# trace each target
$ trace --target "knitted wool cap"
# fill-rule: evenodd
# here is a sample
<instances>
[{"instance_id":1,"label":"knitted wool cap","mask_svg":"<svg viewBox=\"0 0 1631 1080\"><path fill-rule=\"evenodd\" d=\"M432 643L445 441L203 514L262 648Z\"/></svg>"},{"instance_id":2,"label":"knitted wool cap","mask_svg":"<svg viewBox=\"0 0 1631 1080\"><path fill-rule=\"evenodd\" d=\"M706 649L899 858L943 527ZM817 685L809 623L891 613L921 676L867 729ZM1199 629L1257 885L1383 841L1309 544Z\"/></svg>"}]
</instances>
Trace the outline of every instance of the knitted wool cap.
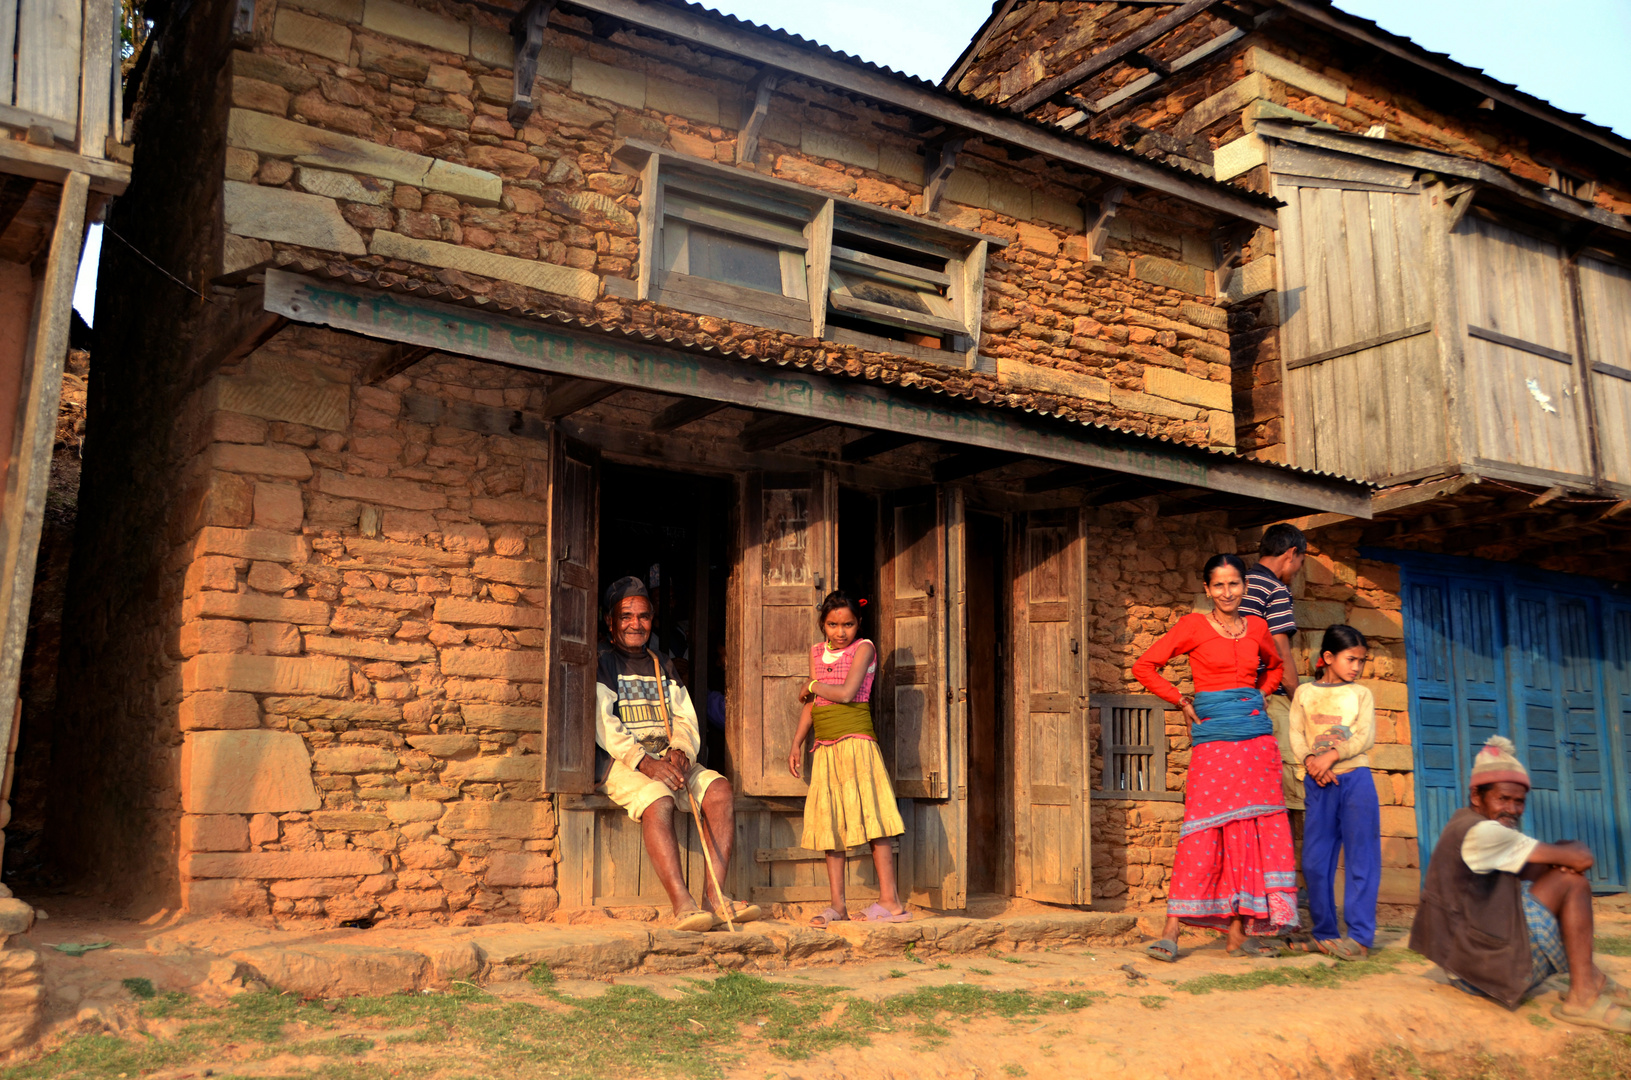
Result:
<instances>
[{"instance_id":1,"label":"knitted wool cap","mask_svg":"<svg viewBox=\"0 0 1631 1080\"><path fill-rule=\"evenodd\" d=\"M1498 735L1490 737L1475 757L1472 769L1470 786L1474 788L1501 782L1521 783L1526 788L1532 787L1526 767L1515 756L1515 744L1509 739Z\"/></svg>"},{"instance_id":2,"label":"knitted wool cap","mask_svg":"<svg viewBox=\"0 0 1631 1080\"><path fill-rule=\"evenodd\" d=\"M604 607L607 612L613 611L619 602L626 598L637 597L649 599L649 593L644 582L634 576L626 576L611 583L606 589L603 597Z\"/></svg>"}]
</instances>

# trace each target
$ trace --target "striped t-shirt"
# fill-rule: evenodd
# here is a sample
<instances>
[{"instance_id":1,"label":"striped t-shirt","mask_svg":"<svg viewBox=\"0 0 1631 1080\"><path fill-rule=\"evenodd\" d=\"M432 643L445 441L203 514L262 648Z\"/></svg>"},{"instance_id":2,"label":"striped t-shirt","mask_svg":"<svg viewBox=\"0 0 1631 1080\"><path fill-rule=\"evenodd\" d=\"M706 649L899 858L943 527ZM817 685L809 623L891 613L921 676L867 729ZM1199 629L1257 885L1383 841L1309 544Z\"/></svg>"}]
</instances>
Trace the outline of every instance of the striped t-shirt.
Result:
<instances>
[{"instance_id":1,"label":"striped t-shirt","mask_svg":"<svg viewBox=\"0 0 1631 1080\"><path fill-rule=\"evenodd\" d=\"M1297 628L1294 605L1289 589L1270 571L1260 565L1254 565L1247 571L1245 596L1239 611L1242 616L1254 615L1262 618L1267 622L1270 634L1296 635ZM1259 680L1266 665L1259 660ZM1283 687L1277 693L1286 693Z\"/></svg>"}]
</instances>

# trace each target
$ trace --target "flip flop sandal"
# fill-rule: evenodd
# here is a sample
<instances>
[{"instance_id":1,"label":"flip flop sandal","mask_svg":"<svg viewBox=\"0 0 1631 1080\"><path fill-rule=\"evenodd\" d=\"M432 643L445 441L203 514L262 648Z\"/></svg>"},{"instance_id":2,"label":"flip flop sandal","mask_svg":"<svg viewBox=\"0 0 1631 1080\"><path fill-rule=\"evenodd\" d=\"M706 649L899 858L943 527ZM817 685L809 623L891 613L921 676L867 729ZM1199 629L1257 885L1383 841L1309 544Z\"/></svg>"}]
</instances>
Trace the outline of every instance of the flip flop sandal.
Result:
<instances>
[{"instance_id":1,"label":"flip flop sandal","mask_svg":"<svg viewBox=\"0 0 1631 1080\"><path fill-rule=\"evenodd\" d=\"M1352 962L1364 959L1366 955L1360 946L1345 939L1326 939L1315 943L1320 951L1342 962Z\"/></svg>"},{"instance_id":2,"label":"flip flop sandal","mask_svg":"<svg viewBox=\"0 0 1631 1080\"><path fill-rule=\"evenodd\" d=\"M879 903L875 902L854 918L861 921L870 922L902 923L911 921L912 917L909 911L903 911L899 913L893 913Z\"/></svg>"},{"instance_id":3,"label":"flip flop sandal","mask_svg":"<svg viewBox=\"0 0 1631 1080\"><path fill-rule=\"evenodd\" d=\"M683 913L675 917L670 929L682 932L704 932L712 929L718 921L714 914L701 908Z\"/></svg>"},{"instance_id":4,"label":"flip flop sandal","mask_svg":"<svg viewBox=\"0 0 1631 1080\"><path fill-rule=\"evenodd\" d=\"M1248 939L1239 947L1226 950L1228 956L1234 957L1257 958L1275 958L1279 956L1279 949L1264 941Z\"/></svg>"},{"instance_id":5,"label":"flip flop sandal","mask_svg":"<svg viewBox=\"0 0 1631 1080\"><path fill-rule=\"evenodd\" d=\"M1321 952L1316 942L1308 939L1289 939L1285 946L1286 951L1296 954L1317 954Z\"/></svg>"},{"instance_id":6,"label":"flip flop sandal","mask_svg":"<svg viewBox=\"0 0 1631 1080\"><path fill-rule=\"evenodd\" d=\"M1178 945L1174 939L1161 939L1149 945L1146 949L1147 955L1156 960L1167 963L1174 963L1178 958Z\"/></svg>"},{"instance_id":7,"label":"flip flop sandal","mask_svg":"<svg viewBox=\"0 0 1631 1080\"><path fill-rule=\"evenodd\" d=\"M827 929L832 923L842 921L850 921L849 916L844 912L829 905L823 912L812 919L810 925L817 929Z\"/></svg>"},{"instance_id":8,"label":"flip flop sandal","mask_svg":"<svg viewBox=\"0 0 1631 1080\"><path fill-rule=\"evenodd\" d=\"M1631 1006L1631 989L1621 984L1611 976L1605 974L1605 983L1600 995L1610 997L1617 1005Z\"/></svg>"},{"instance_id":9,"label":"flip flop sandal","mask_svg":"<svg viewBox=\"0 0 1631 1080\"><path fill-rule=\"evenodd\" d=\"M761 916L761 910L758 905L727 899L724 906L730 911L730 920L735 923L744 923L758 920ZM724 911L719 911L717 915L723 924L724 920Z\"/></svg>"},{"instance_id":10,"label":"flip flop sandal","mask_svg":"<svg viewBox=\"0 0 1631 1080\"><path fill-rule=\"evenodd\" d=\"M1624 1034L1631 1034L1631 1010L1615 1003L1605 994L1600 994L1592 1006L1582 1010L1571 1010L1566 1004L1560 1003L1552 1009L1553 1017L1568 1024L1599 1029ZM1610 1017L1611 1009L1614 1015Z\"/></svg>"}]
</instances>

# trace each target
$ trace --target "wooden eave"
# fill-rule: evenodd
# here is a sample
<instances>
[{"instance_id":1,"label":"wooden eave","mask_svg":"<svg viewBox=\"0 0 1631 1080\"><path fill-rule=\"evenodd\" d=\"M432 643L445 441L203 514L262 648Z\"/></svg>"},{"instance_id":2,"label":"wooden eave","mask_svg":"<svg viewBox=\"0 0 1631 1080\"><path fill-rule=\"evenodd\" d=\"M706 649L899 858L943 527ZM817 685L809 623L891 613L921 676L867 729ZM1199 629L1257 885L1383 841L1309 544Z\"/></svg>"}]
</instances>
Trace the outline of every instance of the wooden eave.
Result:
<instances>
[{"instance_id":1,"label":"wooden eave","mask_svg":"<svg viewBox=\"0 0 1631 1080\"><path fill-rule=\"evenodd\" d=\"M572 0L571 7L615 19L634 27L781 72L916 115L941 125L1082 168L1105 177L1146 188L1239 219L1273 229L1277 220L1275 200L1170 169L1132 155L1051 131L1044 125L993 106L960 97L884 70L699 13L690 8L632 0Z\"/></svg>"},{"instance_id":2,"label":"wooden eave","mask_svg":"<svg viewBox=\"0 0 1631 1080\"><path fill-rule=\"evenodd\" d=\"M542 319L479 310L270 270L263 289L266 314L419 348L526 368L564 377L814 422L807 430L833 425L939 443L960 454L973 449L1003 452L1045 470L1064 465L1085 466L1116 481L1139 481L1144 495L1167 494L1180 501L1222 493L1238 498L1195 507L1283 517L1299 512L1327 512L1362 518L1370 517L1370 486L1358 481L1244 460L1233 455L1163 441L1100 425L1041 419L1019 410L933 400L932 396L870 382L652 344L628 332L617 338ZM773 424L751 429L754 441ZM993 454L993 468L1009 460Z\"/></svg>"}]
</instances>

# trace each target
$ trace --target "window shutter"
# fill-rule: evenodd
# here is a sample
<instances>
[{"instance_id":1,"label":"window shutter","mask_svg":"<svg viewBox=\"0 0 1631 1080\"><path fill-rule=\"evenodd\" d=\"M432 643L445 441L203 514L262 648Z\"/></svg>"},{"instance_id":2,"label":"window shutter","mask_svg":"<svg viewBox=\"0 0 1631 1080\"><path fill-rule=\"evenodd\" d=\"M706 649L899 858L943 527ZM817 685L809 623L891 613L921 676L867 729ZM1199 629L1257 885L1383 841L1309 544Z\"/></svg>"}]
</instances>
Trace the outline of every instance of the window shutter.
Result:
<instances>
[{"instance_id":1,"label":"window shutter","mask_svg":"<svg viewBox=\"0 0 1631 1080\"><path fill-rule=\"evenodd\" d=\"M546 702L543 745L545 790L554 793L590 793L594 787L597 636L598 462L594 452L557 436L554 442L554 482L551 490L549 543L554 585L550 627L550 654L546 672Z\"/></svg>"},{"instance_id":2,"label":"window shutter","mask_svg":"<svg viewBox=\"0 0 1631 1080\"><path fill-rule=\"evenodd\" d=\"M946 799L949 788L947 762L947 714L943 609L946 602L943 507L938 489L920 488L894 494L884 505L884 562L880 585L880 684L878 711L887 713L888 742L893 754L893 780L898 797Z\"/></svg>"}]
</instances>

